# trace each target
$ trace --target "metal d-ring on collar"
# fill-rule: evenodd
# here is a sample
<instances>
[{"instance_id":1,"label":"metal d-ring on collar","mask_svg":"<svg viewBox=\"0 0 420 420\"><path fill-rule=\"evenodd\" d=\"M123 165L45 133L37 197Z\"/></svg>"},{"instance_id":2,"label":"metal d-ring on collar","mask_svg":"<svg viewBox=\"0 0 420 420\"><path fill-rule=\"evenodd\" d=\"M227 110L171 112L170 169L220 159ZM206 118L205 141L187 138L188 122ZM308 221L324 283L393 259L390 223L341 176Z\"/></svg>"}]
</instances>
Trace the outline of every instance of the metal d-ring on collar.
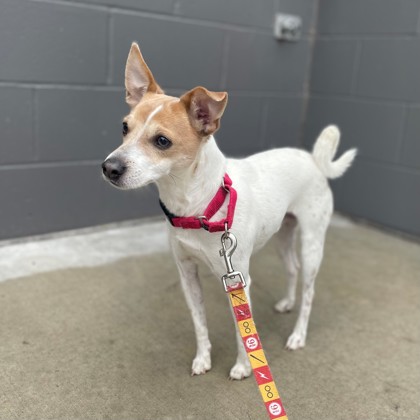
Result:
<instances>
[{"instance_id":1,"label":"metal d-ring on collar","mask_svg":"<svg viewBox=\"0 0 420 420\"><path fill-rule=\"evenodd\" d=\"M196 217L200 222L202 228L208 231L208 226L203 222L204 220L208 221L207 217L203 215L202 216L198 216Z\"/></svg>"}]
</instances>

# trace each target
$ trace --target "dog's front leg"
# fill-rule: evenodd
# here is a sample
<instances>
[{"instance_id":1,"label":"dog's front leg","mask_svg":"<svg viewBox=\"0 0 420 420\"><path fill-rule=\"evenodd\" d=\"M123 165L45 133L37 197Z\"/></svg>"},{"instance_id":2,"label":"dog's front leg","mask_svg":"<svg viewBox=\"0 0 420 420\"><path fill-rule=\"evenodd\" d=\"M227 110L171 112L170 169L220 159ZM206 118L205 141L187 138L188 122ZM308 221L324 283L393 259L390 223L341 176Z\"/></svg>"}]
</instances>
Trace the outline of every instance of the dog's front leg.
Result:
<instances>
[{"instance_id":1,"label":"dog's front leg","mask_svg":"<svg viewBox=\"0 0 420 420\"><path fill-rule=\"evenodd\" d=\"M230 370L229 378L235 380L240 380L247 377L251 375L252 369L239 331L235 315L234 315L232 307L231 308L233 317L234 317L236 333L237 344L238 352L236 362L234 366ZM247 296L250 308L251 308L250 290L251 280L250 276L244 274L247 284L244 290Z\"/></svg>"},{"instance_id":2,"label":"dog's front leg","mask_svg":"<svg viewBox=\"0 0 420 420\"><path fill-rule=\"evenodd\" d=\"M175 257L179 272L182 287L187 304L191 312L193 322L195 330L197 345L197 352L192 364L192 375L198 375L206 373L211 367L211 344L209 340L207 324L201 286L198 274L197 264L189 258L179 258L175 253Z\"/></svg>"}]
</instances>

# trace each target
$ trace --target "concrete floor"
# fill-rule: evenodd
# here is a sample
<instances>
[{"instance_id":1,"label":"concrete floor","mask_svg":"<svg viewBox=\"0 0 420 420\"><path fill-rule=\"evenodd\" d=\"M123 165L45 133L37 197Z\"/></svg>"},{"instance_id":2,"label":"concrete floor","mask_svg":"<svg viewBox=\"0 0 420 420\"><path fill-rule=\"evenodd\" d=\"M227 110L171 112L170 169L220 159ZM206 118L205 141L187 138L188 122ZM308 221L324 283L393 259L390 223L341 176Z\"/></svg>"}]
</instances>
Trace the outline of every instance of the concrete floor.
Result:
<instances>
[{"instance_id":1,"label":"concrete floor","mask_svg":"<svg viewBox=\"0 0 420 420\"><path fill-rule=\"evenodd\" d=\"M3 245L0 249L0 271L5 281L0 284L0 419L265 419L265 412L253 377L241 382L228 381L227 376L235 358L234 325L221 286L203 266L202 272L213 352L213 369L204 376L190 377L190 366L195 350L193 328L178 282L175 266L166 247L160 248L156 238L163 233L159 222L154 229L145 226L125 227L128 231L95 231L93 241L89 234L72 236L66 246L60 237L31 244ZM306 349L288 353L283 347L296 319L296 310L284 315L274 313L273 306L284 292L283 272L274 239L252 262L254 316L275 378L291 420L420 419L420 246L374 229L345 222L335 224L329 230L323 266L317 280L316 293ZM138 237L145 228L150 230L137 244L140 254L145 254L148 240L165 252L137 256L126 235ZM109 247L109 238L118 243L118 256L109 256L110 264L104 264L101 247ZM66 252L77 267L68 267ZM76 256L83 255L78 265Z\"/></svg>"}]
</instances>

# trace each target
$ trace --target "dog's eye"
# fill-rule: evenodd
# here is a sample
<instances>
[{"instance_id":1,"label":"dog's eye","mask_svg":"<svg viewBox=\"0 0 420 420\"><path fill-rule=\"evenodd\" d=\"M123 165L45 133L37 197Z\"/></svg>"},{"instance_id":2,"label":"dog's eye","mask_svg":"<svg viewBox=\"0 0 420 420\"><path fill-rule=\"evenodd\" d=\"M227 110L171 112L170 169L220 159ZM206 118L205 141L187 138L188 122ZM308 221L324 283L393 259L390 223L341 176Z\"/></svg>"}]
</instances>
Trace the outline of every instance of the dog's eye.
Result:
<instances>
[{"instance_id":1,"label":"dog's eye","mask_svg":"<svg viewBox=\"0 0 420 420\"><path fill-rule=\"evenodd\" d=\"M162 150L165 150L172 146L172 142L170 140L163 136L157 136L155 139L154 143L156 147Z\"/></svg>"},{"instance_id":2,"label":"dog's eye","mask_svg":"<svg viewBox=\"0 0 420 420\"><path fill-rule=\"evenodd\" d=\"M123 136L126 136L128 132L128 126L127 122L123 122L122 127L122 132Z\"/></svg>"}]
</instances>

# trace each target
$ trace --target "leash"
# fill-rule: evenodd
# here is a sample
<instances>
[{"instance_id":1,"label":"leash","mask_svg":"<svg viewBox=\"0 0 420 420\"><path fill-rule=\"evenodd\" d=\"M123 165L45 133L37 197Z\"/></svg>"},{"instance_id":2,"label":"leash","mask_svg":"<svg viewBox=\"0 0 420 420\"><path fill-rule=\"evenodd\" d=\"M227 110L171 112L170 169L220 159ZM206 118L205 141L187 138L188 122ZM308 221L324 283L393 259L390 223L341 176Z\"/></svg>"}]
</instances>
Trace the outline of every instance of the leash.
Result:
<instances>
[{"instance_id":1,"label":"leash","mask_svg":"<svg viewBox=\"0 0 420 420\"><path fill-rule=\"evenodd\" d=\"M229 297L241 337L251 365L261 395L270 419L279 419L284 420L288 419L266 358L252 315L248 300L244 289L246 282L242 273L233 269L231 258L237 246L237 238L230 231L233 221L237 198L237 192L232 186L232 181L226 173L221 186L202 216L179 217L169 211L160 199L159 203L164 213L172 226L185 229L204 229L211 233L224 231L221 238L222 248L219 252L220 256L224 258L227 270L226 274L221 277L225 291ZM222 206L229 193L229 200L226 218L213 222L209 221ZM229 246L226 245L229 240Z\"/></svg>"},{"instance_id":2,"label":"leash","mask_svg":"<svg viewBox=\"0 0 420 420\"><path fill-rule=\"evenodd\" d=\"M270 419L277 419L286 420L288 419L264 352L252 315L248 300L244 288L246 284L243 274L239 271L235 271L232 265L231 258L237 246L237 238L227 229L221 238L222 248L219 252L220 256L224 257L227 269L227 273L222 278L223 286L229 297L241 337L251 365L261 395ZM226 247L226 240L230 240L230 246ZM228 284L229 280L234 280L234 283Z\"/></svg>"}]
</instances>

